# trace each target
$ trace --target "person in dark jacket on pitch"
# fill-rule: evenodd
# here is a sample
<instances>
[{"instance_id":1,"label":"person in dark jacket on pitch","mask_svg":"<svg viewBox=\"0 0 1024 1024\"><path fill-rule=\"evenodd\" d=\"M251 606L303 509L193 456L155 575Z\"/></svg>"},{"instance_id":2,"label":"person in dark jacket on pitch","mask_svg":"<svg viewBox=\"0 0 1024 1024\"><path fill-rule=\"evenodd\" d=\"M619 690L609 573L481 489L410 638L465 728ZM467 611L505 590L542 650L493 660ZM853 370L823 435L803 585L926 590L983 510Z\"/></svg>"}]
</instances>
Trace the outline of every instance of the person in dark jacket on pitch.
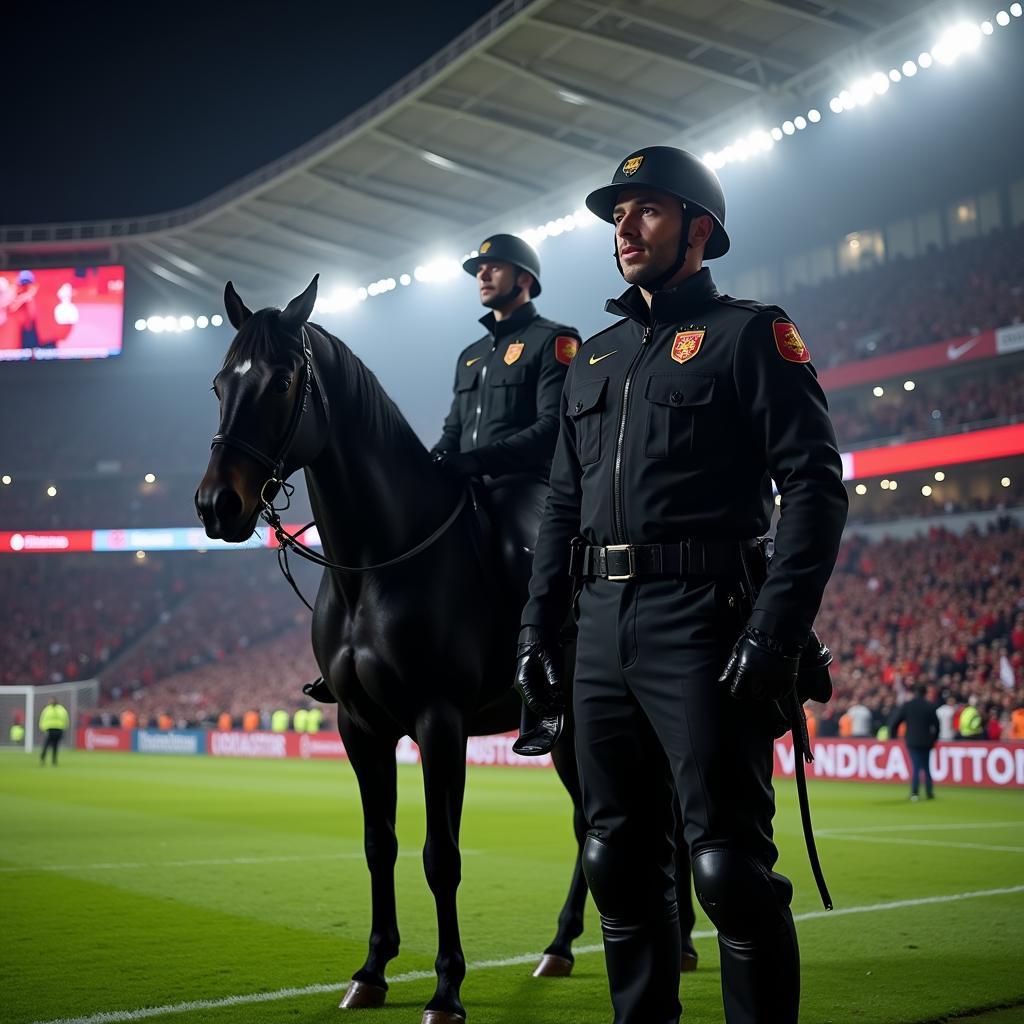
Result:
<instances>
[{"instance_id":1,"label":"person in dark jacket on pitch","mask_svg":"<svg viewBox=\"0 0 1024 1024\"><path fill-rule=\"evenodd\" d=\"M911 762L911 801L918 802L920 777L924 777L926 799L934 799L933 783L930 771L930 753L936 742L939 734L939 723L935 706L926 697L926 686L918 685L915 689L915 697L900 706L895 713L890 723L890 734L896 737L900 724L906 724L905 741Z\"/></svg>"}]
</instances>

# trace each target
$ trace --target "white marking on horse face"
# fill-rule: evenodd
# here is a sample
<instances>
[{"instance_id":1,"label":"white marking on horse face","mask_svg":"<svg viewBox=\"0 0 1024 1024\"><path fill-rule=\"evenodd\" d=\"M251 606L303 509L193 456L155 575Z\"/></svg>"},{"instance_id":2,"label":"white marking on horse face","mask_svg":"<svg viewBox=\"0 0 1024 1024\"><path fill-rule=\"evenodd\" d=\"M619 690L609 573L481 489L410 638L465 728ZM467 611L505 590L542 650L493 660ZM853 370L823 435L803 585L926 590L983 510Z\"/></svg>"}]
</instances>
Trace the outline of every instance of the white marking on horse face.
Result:
<instances>
[{"instance_id":1,"label":"white marking on horse face","mask_svg":"<svg viewBox=\"0 0 1024 1024\"><path fill-rule=\"evenodd\" d=\"M251 369L252 365L251 360L247 359L234 367L234 372L241 376L246 374Z\"/></svg>"}]
</instances>

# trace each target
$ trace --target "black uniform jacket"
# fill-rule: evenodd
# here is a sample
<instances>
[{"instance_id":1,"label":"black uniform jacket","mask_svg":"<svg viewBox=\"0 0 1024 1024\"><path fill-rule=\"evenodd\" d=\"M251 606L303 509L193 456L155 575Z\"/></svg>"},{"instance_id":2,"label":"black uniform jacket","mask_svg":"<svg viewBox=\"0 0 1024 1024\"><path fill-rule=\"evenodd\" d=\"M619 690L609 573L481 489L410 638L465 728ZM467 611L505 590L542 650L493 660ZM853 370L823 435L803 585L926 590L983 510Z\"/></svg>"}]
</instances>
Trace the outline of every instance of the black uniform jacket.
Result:
<instances>
[{"instance_id":1,"label":"black uniform jacket","mask_svg":"<svg viewBox=\"0 0 1024 1024\"><path fill-rule=\"evenodd\" d=\"M558 430L562 388L568 366L580 345L578 331L540 316L532 303L526 303L500 323L491 311L479 320L488 333L461 352L456 369L453 401L435 450L456 451L475 450L485 473L491 476L529 472L547 478Z\"/></svg>"},{"instance_id":2,"label":"black uniform jacket","mask_svg":"<svg viewBox=\"0 0 1024 1024\"><path fill-rule=\"evenodd\" d=\"M939 734L939 724L935 706L924 697L915 697L901 706L894 715L890 725L891 733L894 738L901 723L907 723L905 741L908 746L930 748L934 746Z\"/></svg>"},{"instance_id":3,"label":"black uniform jacket","mask_svg":"<svg viewBox=\"0 0 1024 1024\"><path fill-rule=\"evenodd\" d=\"M772 478L783 498L770 573L758 596L750 622L783 642L805 641L836 559L848 508L840 456L824 396L801 338L782 308L719 295L706 267L671 291L654 293L651 311L635 286L605 307L625 318L588 340L570 366L562 395L560 432L550 478L550 486L523 623L555 630L568 611L568 544L578 534L591 545L669 543L688 538L739 540L757 537L769 528L773 505Z\"/></svg>"}]
</instances>

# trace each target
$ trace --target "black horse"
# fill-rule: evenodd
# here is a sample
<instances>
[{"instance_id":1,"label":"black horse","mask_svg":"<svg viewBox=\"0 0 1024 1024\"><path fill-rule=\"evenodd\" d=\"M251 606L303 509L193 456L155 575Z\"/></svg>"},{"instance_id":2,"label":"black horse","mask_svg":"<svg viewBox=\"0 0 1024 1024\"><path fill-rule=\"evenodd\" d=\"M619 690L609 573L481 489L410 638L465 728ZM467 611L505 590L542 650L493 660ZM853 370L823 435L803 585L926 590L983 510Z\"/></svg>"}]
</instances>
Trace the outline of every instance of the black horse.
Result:
<instances>
[{"instance_id":1,"label":"black horse","mask_svg":"<svg viewBox=\"0 0 1024 1024\"><path fill-rule=\"evenodd\" d=\"M370 371L342 342L308 321L316 295L316 279L284 309L248 310L229 282L224 295L228 316L237 333L213 384L222 414L208 468L195 497L208 537L244 542L291 473L303 468L326 561L342 568L325 569L315 603L311 637L319 669L338 703L339 730L358 780L364 816L365 852L372 884L372 920L368 955L341 1003L343 1007L380 1006L386 998L385 968L400 951L394 887L397 741L410 734L420 746L426 802L425 874L436 903L438 924L437 987L424 1012L423 1024L451 1024L465 1020L459 989L466 973L455 901L462 870L458 841L464 791L467 736L513 730L519 723L519 702L510 689L521 595L509 595L473 501L433 466L425 448ZM569 894L539 972L567 974L572 966L571 942L580 935L587 890L578 852ZM558 774L573 800L576 838L581 845L585 830L570 728L552 754Z\"/></svg>"}]
</instances>

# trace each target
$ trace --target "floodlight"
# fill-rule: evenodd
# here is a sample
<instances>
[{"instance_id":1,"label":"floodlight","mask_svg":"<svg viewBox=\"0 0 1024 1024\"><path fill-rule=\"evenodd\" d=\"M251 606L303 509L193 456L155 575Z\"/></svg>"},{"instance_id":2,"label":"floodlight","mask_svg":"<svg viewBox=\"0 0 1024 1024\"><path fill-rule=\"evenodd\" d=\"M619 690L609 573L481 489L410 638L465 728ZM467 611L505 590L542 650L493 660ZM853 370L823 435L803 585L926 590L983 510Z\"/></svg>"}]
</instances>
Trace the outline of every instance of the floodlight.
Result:
<instances>
[{"instance_id":1,"label":"floodlight","mask_svg":"<svg viewBox=\"0 0 1024 1024\"><path fill-rule=\"evenodd\" d=\"M817 109L813 108L808 111L807 118L811 123L815 124L821 121L821 114Z\"/></svg>"},{"instance_id":2,"label":"floodlight","mask_svg":"<svg viewBox=\"0 0 1024 1024\"><path fill-rule=\"evenodd\" d=\"M220 327L223 323L223 317L219 314L214 314L210 319L210 324L214 327Z\"/></svg>"},{"instance_id":3,"label":"floodlight","mask_svg":"<svg viewBox=\"0 0 1024 1024\"><path fill-rule=\"evenodd\" d=\"M901 69L904 76L909 78L914 76L917 72L918 68L915 62L911 60L907 60L903 64Z\"/></svg>"},{"instance_id":4,"label":"floodlight","mask_svg":"<svg viewBox=\"0 0 1024 1024\"><path fill-rule=\"evenodd\" d=\"M410 285L412 281L412 277L408 273L404 273L400 275L399 281L402 286L406 286Z\"/></svg>"},{"instance_id":5,"label":"floodlight","mask_svg":"<svg viewBox=\"0 0 1024 1024\"><path fill-rule=\"evenodd\" d=\"M136 331L142 331L146 330L147 324L146 320L142 318L136 320L134 326Z\"/></svg>"},{"instance_id":6,"label":"floodlight","mask_svg":"<svg viewBox=\"0 0 1024 1024\"><path fill-rule=\"evenodd\" d=\"M784 138L782 129L776 126L771 129L770 134L772 139L777 142L782 140Z\"/></svg>"},{"instance_id":7,"label":"floodlight","mask_svg":"<svg viewBox=\"0 0 1024 1024\"><path fill-rule=\"evenodd\" d=\"M191 331L195 326L195 321L193 317L186 315L184 315L178 318L178 329L182 331Z\"/></svg>"},{"instance_id":8,"label":"floodlight","mask_svg":"<svg viewBox=\"0 0 1024 1024\"><path fill-rule=\"evenodd\" d=\"M794 123L790 120L786 120L781 127L785 135L793 135L796 130Z\"/></svg>"},{"instance_id":9,"label":"floodlight","mask_svg":"<svg viewBox=\"0 0 1024 1024\"><path fill-rule=\"evenodd\" d=\"M996 15L996 22L1001 27L1006 27L1010 21L1010 15L1005 11L1000 10Z\"/></svg>"},{"instance_id":10,"label":"floodlight","mask_svg":"<svg viewBox=\"0 0 1024 1024\"><path fill-rule=\"evenodd\" d=\"M933 60L931 53L925 51L920 54L917 62L920 68L927 69L931 67Z\"/></svg>"},{"instance_id":11,"label":"floodlight","mask_svg":"<svg viewBox=\"0 0 1024 1024\"><path fill-rule=\"evenodd\" d=\"M163 321L162 317L152 316L147 319L146 324L148 331L155 333L160 333L164 330Z\"/></svg>"},{"instance_id":12,"label":"floodlight","mask_svg":"<svg viewBox=\"0 0 1024 1024\"><path fill-rule=\"evenodd\" d=\"M205 329L209 325L209 321L208 317L204 315L200 315L196 320L196 324L197 328L201 329Z\"/></svg>"},{"instance_id":13,"label":"floodlight","mask_svg":"<svg viewBox=\"0 0 1024 1024\"><path fill-rule=\"evenodd\" d=\"M838 97L833 97L830 101L829 106L833 113L838 114L842 113L845 108L840 98ZM781 138L781 131L780 136Z\"/></svg>"},{"instance_id":14,"label":"floodlight","mask_svg":"<svg viewBox=\"0 0 1024 1024\"><path fill-rule=\"evenodd\" d=\"M890 83L887 75L881 72L876 72L871 75L869 80L872 89L876 95L882 95L887 92L890 87Z\"/></svg>"},{"instance_id":15,"label":"floodlight","mask_svg":"<svg viewBox=\"0 0 1024 1024\"><path fill-rule=\"evenodd\" d=\"M888 76L891 82L895 84L901 81L903 77L899 70L894 68L889 70Z\"/></svg>"},{"instance_id":16,"label":"floodlight","mask_svg":"<svg viewBox=\"0 0 1024 1024\"><path fill-rule=\"evenodd\" d=\"M794 126L798 131L803 130L807 127L807 120L802 116L798 115L793 121Z\"/></svg>"}]
</instances>

